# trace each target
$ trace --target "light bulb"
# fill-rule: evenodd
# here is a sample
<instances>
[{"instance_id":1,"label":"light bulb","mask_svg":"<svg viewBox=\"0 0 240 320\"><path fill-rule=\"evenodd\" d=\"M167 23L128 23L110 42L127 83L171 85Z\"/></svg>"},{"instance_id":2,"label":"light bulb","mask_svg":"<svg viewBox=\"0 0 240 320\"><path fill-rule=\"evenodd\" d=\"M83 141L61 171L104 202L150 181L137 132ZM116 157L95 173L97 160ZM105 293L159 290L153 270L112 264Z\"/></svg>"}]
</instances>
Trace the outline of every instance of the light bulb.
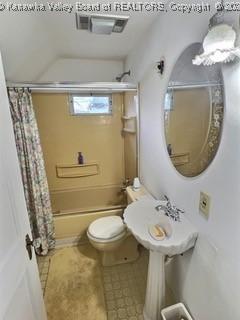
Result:
<instances>
[{"instance_id":1,"label":"light bulb","mask_svg":"<svg viewBox=\"0 0 240 320\"><path fill-rule=\"evenodd\" d=\"M229 52L225 52L218 50L214 50L216 51L211 54L211 59L214 63L223 62L230 56L230 53Z\"/></svg>"},{"instance_id":2,"label":"light bulb","mask_svg":"<svg viewBox=\"0 0 240 320\"><path fill-rule=\"evenodd\" d=\"M208 33L205 37L203 43L203 53L196 56L193 60L193 64L198 65L204 64L202 65L208 66L217 63L225 62L226 63L232 61L237 57L240 57L240 47L235 46L236 37L237 35L235 30L231 26L227 24L221 23L221 24L214 26L210 29Z\"/></svg>"}]
</instances>

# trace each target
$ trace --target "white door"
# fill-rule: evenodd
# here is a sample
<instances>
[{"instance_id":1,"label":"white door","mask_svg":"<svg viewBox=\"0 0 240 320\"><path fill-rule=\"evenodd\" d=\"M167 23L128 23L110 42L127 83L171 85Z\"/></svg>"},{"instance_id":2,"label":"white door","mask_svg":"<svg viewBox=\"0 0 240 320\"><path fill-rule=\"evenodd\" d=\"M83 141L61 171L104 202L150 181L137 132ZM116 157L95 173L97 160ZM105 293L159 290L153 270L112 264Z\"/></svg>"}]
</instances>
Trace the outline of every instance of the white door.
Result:
<instances>
[{"instance_id":1,"label":"white door","mask_svg":"<svg viewBox=\"0 0 240 320\"><path fill-rule=\"evenodd\" d=\"M25 203L24 194L16 150L6 88L1 56L0 57L0 320L47 320L44 306L41 288L35 255L33 252L33 257L30 261L25 245L25 238L27 234L31 235L30 227Z\"/></svg>"}]
</instances>

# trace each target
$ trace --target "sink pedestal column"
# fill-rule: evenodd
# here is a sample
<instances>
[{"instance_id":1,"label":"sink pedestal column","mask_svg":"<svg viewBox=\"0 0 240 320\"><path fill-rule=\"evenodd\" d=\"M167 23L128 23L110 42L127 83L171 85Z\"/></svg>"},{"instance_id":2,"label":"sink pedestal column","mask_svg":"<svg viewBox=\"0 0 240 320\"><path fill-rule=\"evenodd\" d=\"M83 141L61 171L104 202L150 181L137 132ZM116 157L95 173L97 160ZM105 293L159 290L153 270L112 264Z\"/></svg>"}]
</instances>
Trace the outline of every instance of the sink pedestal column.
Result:
<instances>
[{"instance_id":1,"label":"sink pedestal column","mask_svg":"<svg viewBox=\"0 0 240 320\"><path fill-rule=\"evenodd\" d=\"M165 255L159 252L149 250L149 259L148 274L146 294L145 303L143 312L144 320L161 320L161 310L164 306L165 300L165 271L164 267Z\"/></svg>"}]
</instances>

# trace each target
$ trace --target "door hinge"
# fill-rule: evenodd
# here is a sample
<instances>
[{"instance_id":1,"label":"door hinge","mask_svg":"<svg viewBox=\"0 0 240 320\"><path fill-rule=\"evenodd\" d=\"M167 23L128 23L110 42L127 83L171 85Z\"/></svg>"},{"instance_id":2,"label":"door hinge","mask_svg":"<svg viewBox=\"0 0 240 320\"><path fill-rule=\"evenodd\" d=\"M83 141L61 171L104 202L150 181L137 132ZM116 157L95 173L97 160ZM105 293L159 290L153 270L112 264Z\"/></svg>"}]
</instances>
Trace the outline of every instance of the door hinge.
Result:
<instances>
[{"instance_id":1,"label":"door hinge","mask_svg":"<svg viewBox=\"0 0 240 320\"><path fill-rule=\"evenodd\" d=\"M26 249L28 253L29 258L31 261L32 257L32 253L33 241L31 240L29 235L27 234L25 238L26 248Z\"/></svg>"}]
</instances>

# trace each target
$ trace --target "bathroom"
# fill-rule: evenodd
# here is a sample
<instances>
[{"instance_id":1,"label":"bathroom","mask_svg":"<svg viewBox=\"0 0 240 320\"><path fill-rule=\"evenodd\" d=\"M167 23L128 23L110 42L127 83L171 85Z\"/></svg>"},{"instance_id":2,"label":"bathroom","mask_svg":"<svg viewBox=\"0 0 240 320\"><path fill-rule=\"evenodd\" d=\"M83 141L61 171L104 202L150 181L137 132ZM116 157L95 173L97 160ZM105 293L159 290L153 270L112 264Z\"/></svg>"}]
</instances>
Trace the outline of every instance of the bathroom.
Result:
<instances>
[{"instance_id":1,"label":"bathroom","mask_svg":"<svg viewBox=\"0 0 240 320\"><path fill-rule=\"evenodd\" d=\"M2 58L0 77L0 91L2 103L0 114L0 172L2 179L0 190L1 233L0 306L1 318L6 320L85 319L109 320L118 319L170 320L190 319L199 320L240 319L239 301L240 257L237 248L240 241L239 194L240 190L239 149L240 123L239 103L240 99L239 24L238 4L214 1L204 3L209 10L185 12L171 9L173 2L163 2L164 10L150 10L142 2L142 10L115 11L103 1L98 1L104 15L127 16L122 32L99 34L102 25L93 19L92 31L77 29L75 3L70 1L74 8L71 13L45 11L32 13L24 11L12 12L3 1L1 12L0 47ZM44 227L38 230L33 214L29 209L26 184L32 185L22 171L31 159L35 166L40 155L45 178L34 183L39 187L33 190L36 198L41 192L49 214L39 212ZM226 45L233 30L237 36L230 60L221 57L215 64L204 66L200 62L207 34L219 25L227 27L228 35L223 32L215 33L218 42ZM19 141L25 137L15 134L19 129L15 112L23 111L27 100L35 117L34 130L40 143L33 151L32 158L27 158L21 163ZM107 107L102 114L75 112L74 98L100 98L107 99ZM165 239L146 242L139 233L144 226L148 228L152 214L160 220ZM110 250L108 241L99 241L110 222L118 229L117 238ZM179 225L180 240L188 231L187 242L167 247L175 238ZM47 231L52 241L39 243L38 235ZM169 200L169 216L159 213L166 204L166 195ZM148 229L148 239L154 239L155 229ZM196 1L187 1L186 6L201 5ZM32 151L23 144L25 155ZM18 105L14 99L27 98ZM84 2L88 8L96 2ZM89 17L94 14L90 11L83 14ZM188 228L180 230L186 221ZM174 309L181 309L174 317ZM225 8L222 15L219 5ZM45 3L36 2L45 8ZM149 204L153 211L146 209Z\"/></svg>"},{"instance_id":2,"label":"bathroom","mask_svg":"<svg viewBox=\"0 0 240 320\"><path fill-rule=\"evenodd\" d=\"M130 183L137 174L136 147L137 149L136 132L137 94L134 90L126 92L97 93L93 88L89 95L107 99L111 109L103 111L108 113L86 115L77 113L72 110L75 97L79 97L82 93L33 93L32 97L43 150L55 227L55 236L57 241L66 240L78 242L78 238L84 235L87 225L98 217L106 215L120 214L126 205L126 199L124 187L127 178ZM78 166L78 151L82 156L82 166ZM133 133L124 132L128 128L132 128ZM130 120L125 120L123 116L132 116ZM87 99L89 94L83 93L82 97Z\"/></svg>"}]
</instances>

